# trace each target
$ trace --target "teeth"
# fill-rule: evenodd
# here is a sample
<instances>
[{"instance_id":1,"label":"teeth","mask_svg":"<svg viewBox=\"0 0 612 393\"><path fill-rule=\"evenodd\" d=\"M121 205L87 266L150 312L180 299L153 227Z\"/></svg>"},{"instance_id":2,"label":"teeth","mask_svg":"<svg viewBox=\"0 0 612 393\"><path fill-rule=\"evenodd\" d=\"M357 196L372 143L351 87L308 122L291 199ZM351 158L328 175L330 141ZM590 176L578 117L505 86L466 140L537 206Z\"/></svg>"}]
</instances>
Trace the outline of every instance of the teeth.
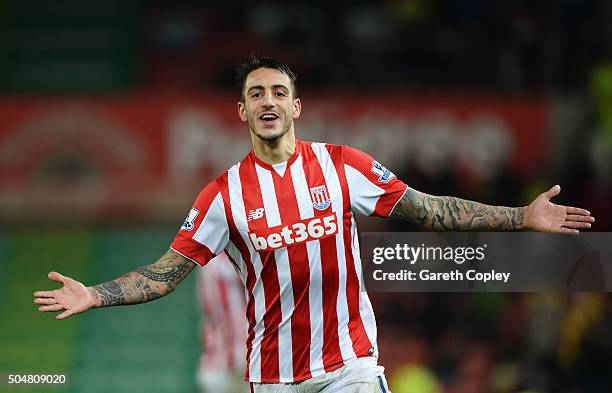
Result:
<instances>
[{"instance_id":1,"label":"teeth","mask_svg":"<svg viewBox=\"0 0 612 393\"><path fill-rule=\"evenodd\" d=\"M273 115L264 115L260 116L260 119L265 120L273 120L277 118L277 116Z\"/></svg>"}]
</instances>

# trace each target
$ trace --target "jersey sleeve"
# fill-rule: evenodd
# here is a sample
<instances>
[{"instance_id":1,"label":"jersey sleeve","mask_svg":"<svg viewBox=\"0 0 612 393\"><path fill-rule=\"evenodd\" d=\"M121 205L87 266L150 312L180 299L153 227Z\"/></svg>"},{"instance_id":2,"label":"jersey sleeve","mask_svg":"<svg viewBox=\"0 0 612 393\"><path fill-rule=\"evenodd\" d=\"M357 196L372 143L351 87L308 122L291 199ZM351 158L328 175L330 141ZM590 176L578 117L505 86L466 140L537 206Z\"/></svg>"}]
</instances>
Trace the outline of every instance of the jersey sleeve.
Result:
<instances>
[{"instance_id":1,"label":"jersey sleeve","mask_svg":"<svg viewBox=\"0 0 612 393\"><path fill-rule=\"evenodd\" d=\"M203 266L213 258L224 250L229 240L229 232L222 196L215 180L209 184L201 191L193 205L188 215L171 245L171 249L187 258L192 260Z\"/></svg>"},{"instance_id":2,"label":"jersey sleeve","mask_svg":"<svg viewBox=\"0 0 612 393\"><path fill-rule=\"evenodd\" d=\"M349 189L351 209L360 214L370 216L388 217L407 189L407 185L396 177L393 173L380 163L367 154L351 147L344 146L343 151L344 165Z\"/></svg>"}]
</instances>

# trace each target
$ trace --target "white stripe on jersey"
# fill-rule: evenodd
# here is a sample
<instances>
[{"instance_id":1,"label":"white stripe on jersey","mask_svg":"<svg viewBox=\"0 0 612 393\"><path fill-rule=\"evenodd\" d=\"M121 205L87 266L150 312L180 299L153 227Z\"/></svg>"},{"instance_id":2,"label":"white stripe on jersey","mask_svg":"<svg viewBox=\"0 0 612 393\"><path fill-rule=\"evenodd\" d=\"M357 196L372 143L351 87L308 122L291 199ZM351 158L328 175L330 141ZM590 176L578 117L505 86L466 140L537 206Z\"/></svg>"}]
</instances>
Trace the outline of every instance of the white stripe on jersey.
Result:
<instances>
[{"instance_id":1,"label":"white stripe on jersey","mask_svg":"<svg viewBox=\"0 0 612 393\"><path fill-rule=\"evenodd\" d=\"M381 188L370 182L361 172L349 165L345 164L344 166L348 184L359 184L361 188L358 193L351 190L349 190L351 206L355 212L365 215L370 216L374 210L380 196L384 194L385 191ZM361 194L361 197L356 196Z\"/></svg>"},{"instance_id":2,"label":"white stripe on jersey","mask_svg":"<svg viewBox=\"0 0 612 393\"><path fill-rule=\"evenodd\" d=\"M374 349L374 356L378 358L377 333L377 329L374 312L370 301L367 292L363 291L362 274L362 263L360 257L360 251L357 228L354 216L352 216L351 219L352 246L354 258L354 263L359 283L360 294L359 297L359 309L366 333Z\"/></svg>"},{"instance_id":3,"label":"white stripe on jersey","mask_svg":"<svg viewBox=\"0 0 612 393\"><path fill-rule=\"evenodd\" d=\"M312 148L321 166L329 194L339 196L332 201L332 210L336 215L339 228L336 238L336 244L339 278L339 285L337 301L338 333L340 348L343 360L348 360L356 357L348 328L349 318L349 314L346 293L346 281L347 277L344 241L343 216L342 193L340 181L332 160L324 144L318 143L313 143Z\"/></svg>"},{"instance_id":4,"label":"white stripe on jersey","mask_svg":"<svg viewBox=\"0 0 612 393\"><path fill-rule=\"evenodd\" d=\"M309 293L309 305L311 334L310 357L310 367L312 378L325 373L323 362L323 344L324 330L323 325L324 321L322 299L322 280L321 259L320 242L316 240L306 242L306 247L308 256L310 276ZM299 156L291 167L291 173L293 181L294 189L296 195L309 195L309 189L303 168L302 156ZM298 207L300 215L300 219L305 219L314 217L314 211L312 203L308 198L297 198Z\"/></svg>"},{"instance_id":5,"label":"white stripe on jersey","mask_svg":"<svg viewBox=\"0 0 612 393\"><path fill-rule=\"evenodd\" d=\"M293 361L291 326L291 316L294 310L294 300L290 267L287 248L282 248L274 251L280 291L281 307L282 317L278 329L279 368L280 382L293 382ZM260 186L268 227L274 227L282 224L273 181L272 175L270 171L255 164L257 174Z\"/></svg>"},{"instance_id":6,"label":"white stripe on jersey","mask_svg":"<svg viewBox=\"0 0 612 393\"><path fill-rule=\"evenodd\" d=\"M227 243L229 238L229 231L211 231L206 228L213 228L219 226L219 223L215 221L226 222L225 210L223 204L221 193L218 193L211 204L209 209L202 222L193 237L193 239L197 241L201 244L207 244L223 245ZM220 253L224 249L210 249L215 254Z\"/></svg>"},{"instance_id":7,"label":"white stripe on jersey","mask_svg":"<svg viewBox=\"0 0 612 393\"><path fill-rule=\"evenodd\" d=\"M239 275L242 282L244 286L245 295L244 297L248 303L249 297L247 286L247 271L246 262L242 259L242 255L234 243L230 240L226 248L226 252L234 261L239 269Z\"/></svg>"},{"instance_id":8,"label":"white stripe on jersey","mask_svg":"<svg viewBox=\"0 0 612 393\"><path fill-rule=\"evenodd\" d=\"M255 275L255 284L253 290L255 317L255 325L254 329L255 335L252 345L253 350L251 352L249 366L249 377L252 382L259 382L261 379L261 358L260 345L263 338L264 328L264 322L263 318L266 308L263 287L263 280L261 279L262 263L258 252L254 250L252 245L247 236L249 230L246 225L247 219L242 194L242 188L239 173L240 163L233 166L228 172L228 181L230 204L236 227L248 248Z\"/></svg>"}]
</instances>

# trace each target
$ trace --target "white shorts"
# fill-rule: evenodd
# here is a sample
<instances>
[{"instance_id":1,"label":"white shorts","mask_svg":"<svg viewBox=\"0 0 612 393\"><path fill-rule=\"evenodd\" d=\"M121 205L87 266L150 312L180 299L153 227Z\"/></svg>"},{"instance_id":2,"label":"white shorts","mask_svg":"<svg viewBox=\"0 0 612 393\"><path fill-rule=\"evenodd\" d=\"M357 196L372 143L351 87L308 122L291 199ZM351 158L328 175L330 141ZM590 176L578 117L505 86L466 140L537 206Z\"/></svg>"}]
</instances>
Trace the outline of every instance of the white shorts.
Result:
<instances>
[{"instance_id":1,"label":"white shorts","mask_svg":"<svg viewBox=\"0 0 612 393\"><path fill-rule=\"evenodd\" d=\"M360 358L352 361L348 364L332 372L297 383L285 383L273 384L251 383L251 388L253 393L335 393L339 392L346 393L391 393L388 389L387 383L384 374L384 367L377 365L376 359L372 358Z\"/></svg>"}]
</instances>

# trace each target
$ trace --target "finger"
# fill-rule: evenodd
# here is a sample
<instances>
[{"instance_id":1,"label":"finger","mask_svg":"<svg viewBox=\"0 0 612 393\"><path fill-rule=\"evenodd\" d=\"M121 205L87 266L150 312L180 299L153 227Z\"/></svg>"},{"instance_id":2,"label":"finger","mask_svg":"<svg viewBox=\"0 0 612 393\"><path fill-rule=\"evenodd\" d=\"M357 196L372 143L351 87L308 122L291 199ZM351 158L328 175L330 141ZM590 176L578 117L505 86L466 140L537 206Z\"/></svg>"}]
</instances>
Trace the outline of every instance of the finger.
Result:
<instances>
[{"instance_id":1,"label":"finger","mask_svg":"<svg viewBox=\"0 0 612 393\"><path fill-rule=\"evenodd\" d=\"M63 311L64 309L64 307L58 304L54 304L52 305L40 306L38 310L42 312L52 312Z\"/></svg>"},{"instance_id":2,"label":"finger","mask_svg":"<svg viewBox=\"0 0 612 393\"><path fill-rule=\"evenodd\" d=\"M57 272L51 272L49 273L48 274L48 278L51 280L65 284L68 279L68 277L66 277Z\"/></svg>"},{"instance_id":3,"label":"finger","mask_svg":"<svg viewBox=\"0 0 612 393\"><path fill-rule=\"evenodd\" d=\"M36 298L34 301L35 304L48 305L56 304L57 302L55 298Z\"/></svg>"},{"instance_id":4,"label":"finger","mask_svg":"<svg viewBox=\"0 0 612 393\"><path fill-rule=\"evenodd\" d=\"M56 316L56 319L60 320L63 319L67 318L72 315L73 315L72 311L68 310L67 310L62 313Z\"/></svg>"},{"instance_id":5,"label":"finger","mask_svg":"<svg viewBox=\"0 0 612 393\"><path fill-rule=\"evenodd\" d=\"M563 227L560 227L558 231L557 229L557 233L563 234L574 235L578 235L579 233L580 232L576 229L572 229Z\"/></svg>"},{"instance_id":6,"label":"finger","mask_svg":"<svg viewBox=\"0 0 612 393\"><path fill-rule=\"evenodd\" d=\"M594 217L590 216L582 215L567 215L566 217L566 221L570 221L585 222L593 223L595 221Z\"/></svg>"},{"instance_id":7,"label":"finger","mask_svg":"<svg viewBox=\"0 0 612 393\"><path fill-rule=\"evenodd\" d=\"M566 221L563 225L563 227L577 229L587 229L591 228L591 224L587 222L586 222Z\"/></svg>"},{"instance_id":8,"label":"finger","mask_svg":"<svg viewBox=\"0 0 612 393\"><path fill-rule=\"evenodd\" d=\"M586 216L590 216L590 212L587 210L575 207L565 206L566 213L569 214L581 215Z\"/></svg>"},{"instance_id":9,"label":"finger","mask_svg":"<svg viewBox=\"0 0 612 393\"><path fill-rule=\"evenodd\" d=\"M561 189L562 188L558 185L555 185L552 187L547 191L544 194L550 199L556 196L560 193Z\"/></svg>"},{"instance_id":10,"label":"finger","mask_svg":"<svg viewBox=\"0 0 612 393\"><path fill-rule=\"evenodd\" d=\"M34 296L37 297L52 297L54 296L53 291L36 291L35 293L34 291Z\"/></svg>"},{"instance_id":11,"label":"finger","mask_svg":"<svg viewBox=\"0 0 612 393\"><path fill-rule=\"evenodd\" d=\"M560 233L566 235L576 235L580 233L580 231L576 229L572 228L566 228L564 223L563 226L558 228L552 232L556 233Z\"/></svg>"}]
</instances>

